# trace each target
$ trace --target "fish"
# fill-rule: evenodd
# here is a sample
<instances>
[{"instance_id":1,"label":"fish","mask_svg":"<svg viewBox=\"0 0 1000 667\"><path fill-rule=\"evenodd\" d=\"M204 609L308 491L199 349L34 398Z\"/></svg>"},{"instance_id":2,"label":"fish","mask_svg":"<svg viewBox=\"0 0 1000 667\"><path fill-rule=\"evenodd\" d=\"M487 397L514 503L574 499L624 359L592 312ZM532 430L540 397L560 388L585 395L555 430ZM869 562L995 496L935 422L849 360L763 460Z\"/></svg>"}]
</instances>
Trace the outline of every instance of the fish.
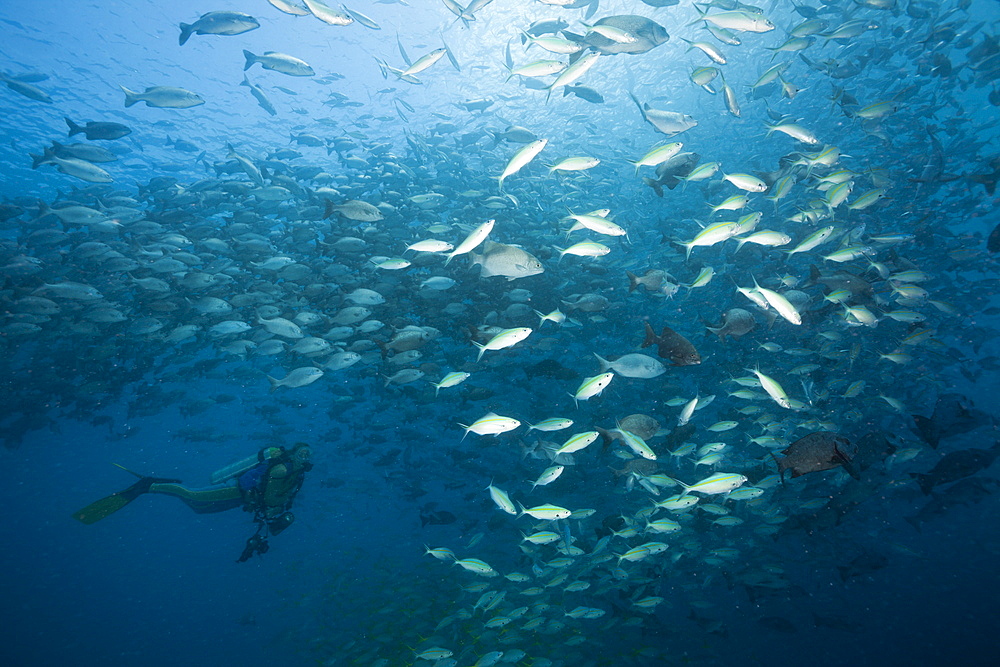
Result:
<instances>
[{"instance_id":1,"label":"fish","mask_svg":"<svg viewBox=\"0 0 1000 667\"><path fill-rule=\"evenodd\" d=\"M662 358L670 360L673 365L682 366L697 365L701 363L701 358L695 347L691 344L689 340L669 327L664 325L660 334L656 334L649 323L645 323L645 339L640 347L645 348L655 344L658 351L658 355Z\"/></svg>"},{"instance_id":2,"label":"fish","mask_svg":"<svg viewBox=\"0 0 1000 667\"><path fill-rule=\"evenodd\" d=\"M988 449L980 449L974 448L950 452L940 459L931 470L925 473L910 473L910 477L916 481L922 492L927 496L935 487L953 482L973 475L990 467L1000 452L1000 441Z\"/></svg>"},{"instance_id":3,"label":"fish","mask_svg":"<svg viewBox=\"0 0 1000 667\"><path fill-rule=\"evenodd\" d=\"M653 109L647 104L641 103L635 95L630 90L629 95L633 102L639 110L644 120L648 123L658 132L670 137L696 127L698 123L693 117L682 113Z\"/></svg>"},{"instance_id":4,"label":"fish","mask_svg":"<svg viewBox=\"0 0 1000 667\"><path fill-rule=\"evenodd\" d=\"M66 116L64 119L69 128L68 135L70 137L83 133L88 140L113 140L129 135L133 130L126 125L114 122L94 121L89 121L83 126L79 125Z\"/></svg>"},{"instance_id":5,"label":"fish","mask_svg":"<svg viewBox=\"0 0 1000 667\"><path fill-rule=\"evenodd\" d=\"M913 515L903 518L919 532L923 524L935 518L948 513L961 506L967 506L979 503L993 495L1000 487L1000 481L990 478L973 476L964 478L956 482L944 492L931 491L932 499Z\"/></svg>"},{"instance_id":6,"label":"fish","mask_svg":"<svg viewBox=\"0 0 1000 667\"><path fill-rule=\"evenodd\" d=\"M347 26L355 21L349 13L341 12L330 7L319 0L303 0L304 5L312 16L329 25L336 26Z\"/></svg>"},{"instance_id":7,"label":"fish","mask_svg":"<svg viewBox=\"0 0 1000 667\"><path fill-rule=\"evenodd\" d=\"M272 116L278 113L264 91L260 86L251 83L245 75L240 85L248 87L252 95L257 101L259 106Z\"/></svg>"},{"instance_id":8,"label":"fish","mask_svg":"<svg viewBox=\"0 0 1000 667\"><path fill-rule=\"evenodd\" d=\"M637 353L628 354L618 357L613 362L603 358L595 353L595 356L600 364L602 373L610 370L625 377L652 379L666 372L666 369L661 362L649 356Z\"/></svg>"},{"instance_id":9,"label":"fish","mask_svg":"<svg viewBox=\"0 0 1000 667\"><path fill-rule=\"evenodd\" d=\"M515 174L528 164L544 149L548 142L548 139L538 139L526 145L517 151L511 158L498 178L499 190L503 192L503 183L506 178Z\"/></svg>"},{"instance_id":10,"label":"fish","mask_svg":"<svg viewBox=\"0 0 1000 667\"><path fill-rule=\"evenodd\" d=\"M40 165L47 164L55 166L60 172L91 183L111 183L113 179L110 173L90 162L74 157L57 157L53 152L43 156L31 155L34 169Z\"/></svg>"},{"instance_id":11,"label":"fish","mask_svg":"<svg viewBox=\"0 0 1000 667\"><path fill-rule=\"evenodd\" d=\"M325 374L321 369L311 366L297 368L289 372L280 380L270 376L267 377L271 384L270 391L273 392L282 387L292 389L306 386L320 379Z\"/></svg>"},{"instance_id":12,"label":"fish","mask_svg":"<svg viewBox=\"0 0 1000 667\"><path fill-rule=\"evenodd\" d=\"M578 98L593 104L604 104L605 100L604 96L597 91L589 87L578 84L563 86L563 96L572 95Z\"/></svg>"},{"instance_id":13,"label":"fish","mask_svg":"<svg viewBox=\"0 0 1000 667\"><path fill-rule=\"evenodd\" d=\"M51 148L46 148L41 156L33 155L33 169L50 157L73 158L92 163L98 163L113 162L119 159L118 155L108 150L94 144L78 143L65 145L53 140Z\"/></svg>"},{"instance_id":14,"label":"fish","mask_svg":"<svg viewBox=\"0 0 1000 667\"><path fill-rule=\"evenodd\" d=\"M383 220L385 216L376 206L360 200L348 200L342 204L336 205L327 199L325 210L323 214L324 219L330 218L335 213L349 220L364 222L375 222Z\"/></svg>"},{"instance_id":15,"label":"fish","mask_svg":"<svg viewBox=\"0 0 1000 667\"><path fill-rule=\"evenodd\" d=\"M705 327L710 331L718 336L721 342L725 342L727 336L738 338L753 330L756 326L756 322L753 316L750 312L740 308L731 308L723 313L723 323L718 327Z\"/></svg>"},{"instance_id":16,"label":"fish","mask_svg":"<svg viewBox=\"0 0 1000 667\"><path fill-rule=\"evenodd\" d=\"M144 102L149 107L183 109L201 105L206 102L195 93L182 88L166 86L160 86L148 87L144 92L135 92L123 86L119 86L125 95L125 107L130 107L139 102Z\"/></svg>"},{"instance_id":17,"label":"fish","mask_svg":"<svg viewBox=\"0 0 1000 667\"><path fill-rule=\"evenodd\" d=\"M243 54L245 58L244 71L249 70L253 65L258 63L265 69L297 77L315 76L315 72L312 67L300 59L286 54L270 51L266 52L262 55L256 55L248 50L243 49Z\"/></svg>"},{"instance_id":18,"label":"fish","mask_svg":"<svg viewBox=\"0 0 1000 667\"><path fill-rule=\"evenodd\" d=\"M881 570L889 565L889 560L885 555L870 551L865 551L852 559L847 565L837 566L837 570L842 582L847 582L855 578Z\"/></svg>"},{"instance_id":19,"label":"fish","mask_svg":"<svg viewBox=\"0 0 1000 667\"><path fill-rule=\"evenodd\" d=\"M429 503L420 508L420 514L421 528L428 526L445 525L449 525L455 523L458 519L454 514L445 510L435 510L436 503Z\"/></svg>"},{"instance_id":20,"label":"fish","mask_svg":"<svg viewBox=\"0 0 1000 667\"><path fill-rule=\"evenodd\" d=\"M563 30L562 34L571 41L588 46L596 52L605 55L645 53L669 41L669 35L664 27L648 18L635 15L614 15L601 18L592 25L596 27L605 26L625 32L634 37L632 41L617 41L599 33L592 31L583 36Z\"/></svg>"},{"instance_id":21,"label":"fish","mask_svg":"<svg viewBox=\"0 0 1000 667\"><path fill-rule=\"evenodd\" d=\"M184 45L193 34L204 35L224 35L229 36L242 34L261 27L259 22L253 17L244 13L233 11L213 11L202 15L199 19L190 24L180 23L179 45Z\"/></svg>"},{"instance_id":22,"label":"fish","mask_svg":"<svg viewBox=\"0 0 1000 667\"><path fill-rule=\"evenodd\" d=\"M663 186L670 190L675 189L682 181L686 177L697 167L700 161L700 155L686 150L663 162L656 167L656 178L643 177L643 182L652 188L658 197L663 197Z\"/></svg>"},{"instance_id":23,"label":"fish","mask_svg":"<svg viewBox=\"0 0 1000 667\"><path fill-rule=\"evenodd\" d=\"M926 417L916 414L911 415L914 421L918 435L929 445L936 449L942 440L966 433L984 425L996 424L996 420L988 414L976 408L962 395L953 393L947 393L939 396L936 402L931 417Z\"/></svg>"},{"instance_id":24,"label":"fish","mask_svg":"<svg viewBox=\"0 0 1000 667\"><path fill-rule=\"evenodd\" d=\"M50 95L37 87L18 79L9 77L0 73L0 81L6 84L8 88L21 95L30 99L48 104L55 103Z\"/></svg>"},{"instance_id":25,"label":"fish","mask_svg":"<svg viewBox=\"0 0 1000 667\"><path fill-rule=\"evenodd\" d=\"M846 438L827 432L813 432L795 441L782 451L783 457L779 459L772 451L771 455L776 463L783 481L785 470L790 470L793 478L809 473L828 470L843 466L848 472L852 472L851 463L857 451L857 447Z\"/></svg>"},{"instance_id":26,"label":"fish","mask_svg":"<svg viewBox=\"0 0 1000 667\"><path fill-rule=\"evenodd\" d=\"M471 266L481 266L480 277L485 278L495 276L507 277L508 281L538 275L544 272L544 268L539 260L523 249L517 246L493 242L486 239L482 254L471 253Z\"/></svg>"}]
</instances>

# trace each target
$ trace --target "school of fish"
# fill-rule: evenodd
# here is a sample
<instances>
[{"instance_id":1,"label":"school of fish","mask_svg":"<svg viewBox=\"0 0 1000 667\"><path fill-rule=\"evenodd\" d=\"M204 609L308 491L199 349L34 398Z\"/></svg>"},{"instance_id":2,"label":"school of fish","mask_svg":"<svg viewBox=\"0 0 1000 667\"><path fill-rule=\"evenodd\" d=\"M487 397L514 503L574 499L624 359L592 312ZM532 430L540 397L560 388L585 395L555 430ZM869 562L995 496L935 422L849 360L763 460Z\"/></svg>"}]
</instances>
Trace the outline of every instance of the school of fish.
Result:
<instances>
[{"instance_id":1,"label":"school of fish","mask_svg":"<svg viewBox=\"0 0 1000 667\"><path fill-rule=\"evenodd\" d=\"M906 518L915 527L996 492L986 472L1000 448L993 440L971 447L968 437L997 424L972 387L999 364L990 355L1000 234L989 221L997 174L998 34L971 0L776 0L757 6L732 0L474 0L382 1L352 10L316 1L270 0L184 18L175 50L214 38L244 66L211 73L247 96L221 144L165 132L143 118L147 106L197 118L214 100L170 81L119 80L123 107L63 119L22 156L59 197L6 192L0 206L5 447L69 417L122 430L109 405L125 404L130 418L176 406L186 416L212 409L213 401L185 394L184 382L209 379L257 389L288 419L303 403L323 404L334 421L353 403L368 405L379 418L350 427L356 443L317 448L316 458L369 457L408 499L434 498L421 513L427 569L438 584L376 590L369 641L341 637L310 645L318 664L524 666L668 664L682 639L658 640L657 629L684 621L708 635L725 632L716 614L735 595L757 601L820 586L775 552L818 531L838 531L889 493L916 503ZM332 35L374 31L377 80L366 99L341 84L315 109L288 87L351 82L352 76L284 52L243 49L241 34L290 27ZM0 99L6 108L59 107L54 75L5 71ZM121 159L139 141L185 155L180 168L134 179ZM852 546L843 554L829 546L843 581L887 565ZM240 129L248 113L289 138L274 144ZM406 17L421 14L439 26L433 39L409 37ZM389 440L401 457L364 444ZM407 624L378 625L405 609ZM631 648L602 662L601 651ZM785 632L787 618L763 624ZM711 648L690 647L709 662Z\"/></svg>"}]
</instances>

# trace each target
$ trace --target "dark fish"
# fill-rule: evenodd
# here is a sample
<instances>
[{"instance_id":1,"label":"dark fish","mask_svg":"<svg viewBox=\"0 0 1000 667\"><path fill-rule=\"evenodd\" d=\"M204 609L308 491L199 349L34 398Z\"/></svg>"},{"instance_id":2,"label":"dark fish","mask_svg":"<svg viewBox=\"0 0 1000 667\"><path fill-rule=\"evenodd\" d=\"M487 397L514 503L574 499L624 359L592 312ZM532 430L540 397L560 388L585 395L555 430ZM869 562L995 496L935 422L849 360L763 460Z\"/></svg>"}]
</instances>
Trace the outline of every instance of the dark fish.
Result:
<instances>
[{"instance_id":1,"label":"dark fish","mask_svg":"<svg viewBox=\"0 0 1000 667\"><path fill-rule=\"evenodd\" d=\"M678 5L680 0L642 0L643 3L653 7L661 8L664 7L674 6Z\"/></svg>"},{"instance_id":2,"label":"dark fish","mask_svg":"<svg viewBox=\"0 0 1000 667\"><path fill-rule=\"evenodd\" d=\"M967 177L971 181L983 185L988 195L992 196L995 192L997 182L1000 177L1000 154L989 160L988 165L993 171L987 174L971 174ZM996 248L1000 248L1000 240L997 240L994 246L989 247L991 252L996 252ZM997 100L994 106L1000 105L1000 94ZM993 239L993 234L991 234L991 242ZM998 92L995 90L991 95ZM998 233L994 230L994 234Z\"/></svg>"},{"instance_id":3,"label":"dark fish","mask_svg":"<svg viewBox=\"0 0 1000 667\"><path fill-rule=\"evenodd\" d=\"M992 423L993 419L988 414L973 407L959 394L945 394L938 397L932 416L929 418L918 415L912 415L917 427L917 431L921 438L933 448L937 448L940 441L948 437L968 432L980 426Z\"/></svg>"},{"instance_id":4,"label":"dark fish","mask_svg":"<svg viewBox=\"0 0 1000 667\"><path fill-rule=\"evenodd\" d=\"M620 29L630 33L637 38L631 43L620 43L603 36L595 32L591 32L584 36L564 31L563 34L567 39L584 44L605 55L624 53L638 54L645 53L669 40L669 36L664 27L647 18L633 15L615 15L600 19L594 25L599 26L604 25Z\"/></svg>"},{"instance_id":5,"label":"dark fish","mask_svg":"<svg viewBox=\"0 0 1000 667\"><path fill-rule=\"evenodd\" d=\"M913 516L905 517L906 521L919 531L923 523L931 519L944 514L957 506L977 504L997 491L1000 486L1000 481L993 479L981 477L972 477L961 480L942 493L932 493L932 499Z\"/></svg>"},{"instance_id":6,"label":"dark fish","mask_svg":"<svg viewBox=\"0 0 1000 667\"><path fill-rule=\"evenodd\" d=\"M420 514L421 524L421 528L430 525L447 525L457 522L457 517L449 511L433 511L434 503L430 503L421 508Z\"/></svg>"},{"instance_id":7,"label":"dark fish","mask_svg":"<svg viewBox=\"0 0 1000 667\"><path fill-rule=\"evenodd\" d=\"M987 242L987 248L990 253L995 253L1000 252L1000 224L998 224L989 235ZM994 187L995 185L995 179L994 181Z\"/></svg>"},{"instance_id":8,"label":"dark fish","mask_svg":"<svg viewBox=\"0 0 1000 667\"><path fill-rule=\"evenodd\" d=\"M560 380L572 380L580 377L578 373L565 367L557 361L553 359L547 359L526 367L523 369L526 375L530 378L538 376L548 377Z\"/></svg>"},{"instance_id":9,"label":"dark fish","mask_svg":"<svg viewBox=\"0 0 1000 667\"><path fill-rule=\"evenodd\" d=\"M700 160L700 155L692 152L682 152L662 163L656 169L656 179L644 177L643 182L653 188L659 198L663 196L662 185L672 190L680 183L680 179L687 176L698 164Z\"/></svg>"},{"instance_id":10,"label":"dark fish","mask_svg":"<svg viewBox=\"0 0 1000 667\"><path fill-rule=\"evenodd\" d=\"M604 104L604 99L602 95L593 89L580 85L574 85L572 86L567 86L563 88L563 94L564 96L572 94L581 99L594 104Z\"/></svg>"},{"instance_id":11,"label":"dark fish","mask_svg":"<svg viewBox=\"0 0 1000 667\"><path fill-rule=\"evenodd\" d=\"M883 433L874 431L866 434L858 440L856 453L851 462L851 467L860 474L875 465L884 462L886 458L895 452L896 448Z\"/></svg>"},{"instance_id":12,"label":"dark fish","mask_svg":"<svg viewBox=\"0 0 1000 667\"><path fill-rule=\"evenodd\" d=\"M821 627L854 633L858 633L864 630L865 626L859 622L843 616L823 616L813 612L814 625L817 629Z\"/></svg>"},{"instance_id":13,"label":"dark fish","mask_svg":"<svg viewBox=\"0 0 1000 667\"><path fill-rule=\"evenodd\" d=\"M718 335L721 342L725 342L726 336L731 336L737 338L753 330L756 326L756 322L752 314L748 311L738 308L732 308L723 313L723 323L718 327L705 326L710 331Z\"/></svg>"},{"instance_id":14,"label":"dark fish","mask_svg":"<svg viewBox=\"0 0 1000 667\"><path fill-rule=\"evenodd\" d=\"M782 478L785 470L791 470L793 478L812 472L822 471L844 466L853 476L857 476L849 466L858 449L847 439L828 432L813 432L794 442L782 452L784 456L780 459L772 453Z\"/></svg>"},{"instance_id":15,"label":"dark fish","mask_svg":"<svg viewBox=\"0 0 1000 667\"><path fill-rule=\"evenodd\" d=\"M167 134L166 141L166 145L171 146L175 149L184 152L200 152L201 148L189 141L182 139L173 139Z\"/></svg>"},{"instance_id":16,"label":"dark fish","mask_svg":"<svg viewBox=\"0 0 1000 667\"><path fill-rule=\"evenodd\" d=\"M961 175L944 172L945 159L944 150L942 144L936 137L929 126L927 131L931 144L931 150L927 156L927 162L923 165L920 176L908 179L911 182L931 184L949 182L959 179Z\"/></svg>"},{"instance_id":17,"label":"dark fish","mask_svg":"<svg viewBox=\"0 0 1000 667\"><path fill-rule=\"evenodd\" d=\"M928 473L910 473L911 477L916 480L924 494L930 494L934 487L956 481L974 474L989 467L1000 453L1000 441L989 449L968 449L947 453Z\"/></svg>"},{"instance_id":18,"label":"dark fish","mask_svg":"<svg viewBox=\"0 0 1000 667\"><path fill-rule=\"evenodd\" d=\"M847 582L851 579L883 569L889 565L889 561L886 556L872 552L865 552L855 557L848 565L836 567L843 582Z\"/></svg>"},{"instance_id":19,"label":"dark fish","mask_svg":"<svg viewBox=\"0 0 1000 667\"><path fill-rule=\"evenodd\" d=\"M788 634L795 634L799 632L796 626L788 620L782 617L762 617L757 619L757 623L768 629Z\"/></svg>"},{"instance_id":20,"label":"dark fish","mask_svg":"<svg viewBox=\"0 0 1000 667\"><path fill-rule=\"evenodd\" d=\"M658 350L658 355L662 358L670 360L676 366L685 366L701 364L701 357L690 341L667 326L663 327L661 334L657 336L647 321L645 328L645 338L641 347L645 348L656 343Z\"/></svg>"},{"instance_id":21,"label":"dark fish","mask_svg":"<svg viewBox=\"0 0 1000 667\"><path fill-rule=\"evenodd\" d=\"M77 124L66 116L65 121L69 128L68 136L73 136L83 132L88 140L112 140L120 138L129 134L132 132L131 128L123 124L112 122L96 122L92 121L88 122L83 126Z\"/></svg>"},{"instance_id":22,"label":"dark fish","mask_svg":"<svg viewBox=\"0 0 1000 667\"><path fill-rule=\"evenodd\" d=\"M670 450L675 449L688 440L697 429L696 425L689 421L688 423L673 430L666 438L664 445L665 449Z\"/></svg>"},{"instance_id":23,"label":"dark fish","mask_svg":"<svg viewBox=\"0 0 1000 667\"><path fill-rule=\"evenodd\" d=\"M846 270L839 270L832 272L822 273L815 265L811 265L809 283L814 284L822 284L832 291L847 290L855 297L869 297L873 292L871 284L859 276Z\"/></svg>"},{"instance_id":24,"label":"dark fish","mask_svg":"<svg viewBox=\"0 0 1000 667\"><path fill-rule=\"evenodd\" d=\"M5 204L0 204L0 222L4 222L20 215L24 212L24 209L16 205L3 203Z\"/></svg>"}]
</instances>

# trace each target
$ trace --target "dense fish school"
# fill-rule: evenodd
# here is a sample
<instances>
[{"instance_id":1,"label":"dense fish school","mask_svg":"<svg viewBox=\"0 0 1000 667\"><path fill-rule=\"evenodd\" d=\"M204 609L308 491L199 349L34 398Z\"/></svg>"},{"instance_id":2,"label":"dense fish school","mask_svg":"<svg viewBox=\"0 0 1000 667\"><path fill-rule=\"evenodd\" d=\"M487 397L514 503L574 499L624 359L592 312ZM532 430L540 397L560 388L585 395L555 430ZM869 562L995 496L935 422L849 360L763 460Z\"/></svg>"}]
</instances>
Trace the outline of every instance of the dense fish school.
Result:
<instances>
[{"instance_id":1,"label":"dense fish school","mask_svg":"<svg viewBox=\"0 0 1000 667\"><path fill-rule=\"evenodd\" d=\"M811 664L935 664L962 659L978 665L985 645L934 623L940 635L891 619L919 602L893 602L883 578L911 581L943 569L941 545L997 557L997 486L997 303L1000 6L992 0L710 0L352 0L349 7L312 0L246 1L120 9L86 7L78 21L12 7L0 9L0 98L7 138L0 150L0 338L4 401L0 431L6 468L65 462L92 471L60 488L59 507L45 522L98 559L110 543L142 559L145 522L99 534L70 524L69 512L118 474L107 462L204 482L211 469L263 446L309 442L317 465L296 506L302 519L240 583L271 602L238 621L252 645L275 664L562 667L795 663L808 650ZM188 552L185 529L161 526L173 554ZM218 535L204 534L220 567L232 562ZM169 645L129 644L156 662ZM103 26L93 50L75 33ZM125 650L89 647L109 665ZM231 632L235 619L201 619ZM889 636L905 648L876 649Z\"/></svg>"}]
</instances>

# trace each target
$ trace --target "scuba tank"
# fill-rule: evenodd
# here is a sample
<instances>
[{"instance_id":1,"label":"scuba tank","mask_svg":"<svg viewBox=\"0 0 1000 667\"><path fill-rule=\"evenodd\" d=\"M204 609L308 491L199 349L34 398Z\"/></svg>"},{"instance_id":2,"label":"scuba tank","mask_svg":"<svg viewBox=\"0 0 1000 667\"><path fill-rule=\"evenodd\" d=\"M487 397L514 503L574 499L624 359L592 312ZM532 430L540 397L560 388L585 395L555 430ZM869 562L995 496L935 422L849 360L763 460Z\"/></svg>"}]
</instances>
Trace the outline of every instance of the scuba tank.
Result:
<instances>
[{"instance_id":1,"label":"scuba tank","mask_svg":"<svg viewBox=\"0 0 1000 667\"><path fill-rule=\"evenodd\" d=\"M267 460L279 458L283 453L282 449L278 447L268 447L254 455L233 463L212 473L210 479L210 483L214 485L221 484L238 477L250 470L259 464Z\"/></svg>"}]
</instances>

